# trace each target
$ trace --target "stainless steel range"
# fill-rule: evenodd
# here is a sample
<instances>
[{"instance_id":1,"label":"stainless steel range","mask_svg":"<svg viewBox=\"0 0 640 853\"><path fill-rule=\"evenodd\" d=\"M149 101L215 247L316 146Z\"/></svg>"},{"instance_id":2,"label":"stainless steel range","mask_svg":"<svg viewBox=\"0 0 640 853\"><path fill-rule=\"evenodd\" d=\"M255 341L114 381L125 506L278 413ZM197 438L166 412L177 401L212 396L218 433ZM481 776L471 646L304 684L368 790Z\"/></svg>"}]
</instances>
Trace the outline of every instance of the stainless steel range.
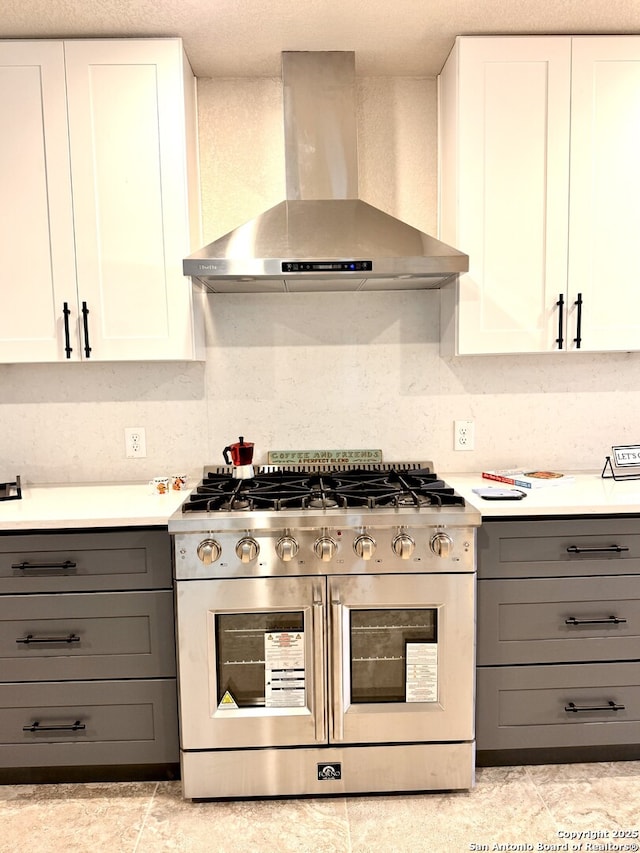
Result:
<instances>
[{"instance_id":1,"label":"stainless steel range","mask_svg":"<svg viewBox=\"0 0 640 853\"><path fill-rule=\"evenodd\" d=\"M329 467L316 465L291 469L255 468L251 479L234 479L232 468L206 468L203 481L168 524L174 539L183 795L188 798L205 798L466 789L474 783L475 531L481 516L434 474L430 462Z\"/></svg>"}]
</instances>

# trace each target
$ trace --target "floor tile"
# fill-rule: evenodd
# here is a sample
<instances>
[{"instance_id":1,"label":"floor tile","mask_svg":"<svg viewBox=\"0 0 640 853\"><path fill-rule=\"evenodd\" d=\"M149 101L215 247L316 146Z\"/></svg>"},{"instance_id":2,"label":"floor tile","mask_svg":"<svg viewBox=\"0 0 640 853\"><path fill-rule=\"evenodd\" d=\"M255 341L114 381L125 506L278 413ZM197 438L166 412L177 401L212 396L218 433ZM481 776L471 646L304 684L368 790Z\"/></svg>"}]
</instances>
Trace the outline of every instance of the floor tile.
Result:
<instances>
[{"instance_id":1,"label":"floor tile","mask_svg":"<svg viewBox=\"0 0 640 853\"><path fill-rule=\"evenodd\" d=\"M153 800L156 783L93 783L83 784L0 786L0 851L10 853L91 853L110 850L120 853L133 853L146 814Z\"/></svg>"},{"instance_id":2,"label":"floor tile","mask_svg":"<svg viewBox=\"0 0 640 853\"><path fill-rule=\"evenodd\" d=\"M356 799L349 800L347 807L351 831L353 853L379 853L382 838L384 853L455 853L473 850L495 850L497 844L514 844L530 841L535 844L556 839L555 824L524 768L486 768L478 772L477 785L472 791L444 794Z\"/></svg>"},{"instance_id":3,"label":"floor tile","mask_svg":"<svg viewBox=\"0 0 640 853\"><path fill-rule=\"evenodd\" d=\"M160 784L140 837L136 853L155 853L159 851L175 851L179 853L268 853L303 853L308 850L317 853L329 853L349 851L349 834L344 799L299 799L192 802L183 800L179 783Z\"/></svg>"},{"instance_id":4,"label":"floor tile","mask_svg":"<svg viewBox=\"0 0 640 853\"><path fill-rule=\"evenodd\" d=\"M592 834L592 839L604 839L612 843L626 841L614 835L616 830L625 829L638 831L640 827L640 762L620 762L608 764L563 765L558 767L528 768L528 773L540 795L560 829L575 829ZM640 845L640 838L630 839Z\"/></svg>"}]
</instances>

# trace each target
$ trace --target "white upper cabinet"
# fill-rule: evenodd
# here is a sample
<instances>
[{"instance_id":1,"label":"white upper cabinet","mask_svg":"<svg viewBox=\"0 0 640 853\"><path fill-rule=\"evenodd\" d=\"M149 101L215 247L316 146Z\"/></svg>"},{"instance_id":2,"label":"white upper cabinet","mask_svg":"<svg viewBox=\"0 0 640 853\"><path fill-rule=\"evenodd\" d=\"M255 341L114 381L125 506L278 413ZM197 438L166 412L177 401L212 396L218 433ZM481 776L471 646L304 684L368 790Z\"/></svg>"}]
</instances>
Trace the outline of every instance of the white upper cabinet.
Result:
<instances>
[{"instance_id":1,"label":"white upper cabinet","mask_svg":"<svg viewBox=\"0 0 640 853\"><path fill-rule=\"evenodd\" d=\"M13 124L17 135L0 141L0 169L7 192L0 197L3 219L13 220L9 233L0 235L0 361L195 359L203 357L200 303L189 280L182 275L182 258L200 243L194 79L178 39L0 42L0 100L7 114L21 116Z\"/></svg>"},{"instance_id":2,"label":"white upper cabinet","mask_svg":"<svg viewBox=\"0 0 640 853\"><path fill-rule=\"evenodd\" d=\"M441 238L470 254L470 272L442 293L442 353L529 353L578 350L589 351L640 349L640 311L627 309L638 304L633 285L640 269L629 235L640 216L640 160L635 153L640 142L640 38L628 37L464 37L459 39L440 76Z\"/></svg>"}]
</instances>

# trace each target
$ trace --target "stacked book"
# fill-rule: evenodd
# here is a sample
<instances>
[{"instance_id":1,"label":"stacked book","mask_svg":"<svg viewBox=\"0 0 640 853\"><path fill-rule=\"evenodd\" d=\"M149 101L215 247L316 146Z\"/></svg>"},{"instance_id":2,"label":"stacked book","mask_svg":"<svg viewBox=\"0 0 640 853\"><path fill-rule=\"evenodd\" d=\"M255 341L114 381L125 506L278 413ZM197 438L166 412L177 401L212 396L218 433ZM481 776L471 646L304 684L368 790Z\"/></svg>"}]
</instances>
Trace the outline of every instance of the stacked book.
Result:
<instances>
[{"instance_id":1,"label":"stacked book","mask_svg":"<svg viewBox=\"0 0 640 853\"><path fill-rule=\"evenodd\" d=\"M500 482L521 488L529 489L533 489L571 483L575 480L575 476L552 471L527 471L523 469L504 469L504 470L482 471L483 478Z\"/></svg>"}]
</instances>

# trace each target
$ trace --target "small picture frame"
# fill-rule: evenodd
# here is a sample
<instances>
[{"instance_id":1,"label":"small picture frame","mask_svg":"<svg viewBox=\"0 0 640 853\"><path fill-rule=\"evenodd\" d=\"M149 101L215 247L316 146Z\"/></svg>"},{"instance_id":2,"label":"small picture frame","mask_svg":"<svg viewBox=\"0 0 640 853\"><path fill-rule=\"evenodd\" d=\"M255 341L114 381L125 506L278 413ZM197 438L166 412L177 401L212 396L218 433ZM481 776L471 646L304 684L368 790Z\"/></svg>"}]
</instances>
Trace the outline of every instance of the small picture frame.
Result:
<instances>
[{"instance_id":1,"label":"small picture frame","mask_svg":"<svg viewBox=\"0 0 640 853\"><path fill-rule=\"evenodd\" d=\"M603 478L613 479L617 481L622 480L635 480L640 479L640 470L635 473L626 471L623 473L618 473L616 469L640 469L640 445L627 445L623 446L611 446L612 455L606 457L605 464L601 476Z\"/></svg>"},{"instance_id":2,"label":"small picture frame","mask_svg":"<svg viewBox=\"0 0 640 853\"><path fill-rule=\"evenodd\" d=\"M640 445L630 445L628 446L622 446L612 447L613 463L615 467L623 468L624 467L640 467Z\"/></svg>"}]
</instances>

